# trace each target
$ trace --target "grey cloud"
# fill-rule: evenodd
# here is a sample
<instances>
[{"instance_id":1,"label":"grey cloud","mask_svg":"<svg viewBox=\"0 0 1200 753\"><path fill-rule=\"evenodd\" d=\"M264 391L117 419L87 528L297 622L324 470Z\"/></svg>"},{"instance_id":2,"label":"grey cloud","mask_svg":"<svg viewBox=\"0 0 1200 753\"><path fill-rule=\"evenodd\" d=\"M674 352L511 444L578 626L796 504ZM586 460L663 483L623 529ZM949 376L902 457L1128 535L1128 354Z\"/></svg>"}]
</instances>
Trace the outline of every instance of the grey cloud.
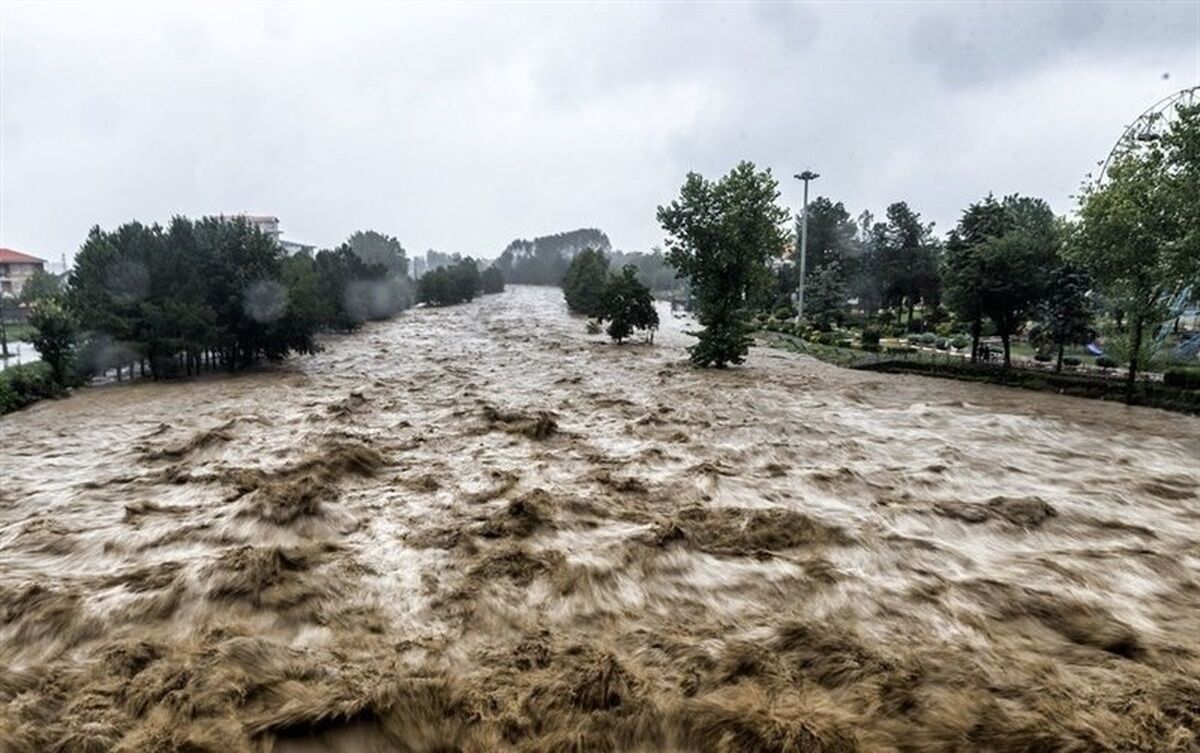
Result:
<instances>
[{"instance_id":1,"label":"grey cloud","mask_svg":"<svg viewBox=\"0 0 1200 753\"><path fill-rule=\"evenodd\" d=\"M51 258L75 251L91 225L245 210L278 215L287 238L333 246L355 229L374 228L398 236L407 247L494 255L512 238L583 226L601 226L621 249L647 248L661 240L653 209L672 198L688 169L720 174L745 157L772 168L781 179L808 165L823 173L815 188L842 201L855 212L903 198L945 230L965 205L990 191L1042 194L1060 211L1070 210L1069 195L1134 114L1172 89L1200 79L1200 19L1193 4L785 4L781 3L631 4L25 4L5 2L0 11L0 243ZM784 198L795 205L799 191L785 179Z\"/></svg>"}]
</instances>

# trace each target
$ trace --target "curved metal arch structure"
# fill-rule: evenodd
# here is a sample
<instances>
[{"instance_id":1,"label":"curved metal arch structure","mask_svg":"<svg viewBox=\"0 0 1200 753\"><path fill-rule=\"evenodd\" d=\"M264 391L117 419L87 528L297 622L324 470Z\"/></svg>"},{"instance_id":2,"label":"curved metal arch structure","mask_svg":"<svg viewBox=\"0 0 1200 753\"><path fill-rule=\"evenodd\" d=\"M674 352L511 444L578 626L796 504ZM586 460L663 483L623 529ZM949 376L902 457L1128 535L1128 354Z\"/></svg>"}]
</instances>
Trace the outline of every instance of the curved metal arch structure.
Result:
<instances>
[{"instance_id":1,"label":"curved metal arch structure","mask_svg":"<svg viewBox=\"0 0 1200 753\"><path fill-rule=\"evenodd\" d=\"M1103 181L1113 160L1119 155L1135 150L1144 144L1153 142L1162 136L1174 119L1177 107L1200 105L1200 85L1183 89L1157 101L1139 115L1124 131L1107 156L1100 164L1100 172L1097 179Z\"/></svg>"}]
</instances>

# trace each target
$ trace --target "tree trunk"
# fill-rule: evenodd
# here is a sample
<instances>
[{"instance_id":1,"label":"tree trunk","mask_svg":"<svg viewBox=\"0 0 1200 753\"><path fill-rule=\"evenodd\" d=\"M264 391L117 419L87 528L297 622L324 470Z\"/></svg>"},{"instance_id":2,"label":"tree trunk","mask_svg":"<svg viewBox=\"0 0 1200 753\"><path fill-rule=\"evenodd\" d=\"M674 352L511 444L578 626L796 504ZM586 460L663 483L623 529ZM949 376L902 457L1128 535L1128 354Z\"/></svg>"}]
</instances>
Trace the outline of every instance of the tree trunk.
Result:
<instances>
[{"instance_id":1,"label":"tree trunk","mask_svg":"<svg viewBox=\"0 0 1200 753\"><path fill-rule=\"evenodd\" d=\"M908 322L907 327L909 331L913 331L913 320L915 304L915 300L911 297L908 302Z\"/></svg>"},{"instance_id":2,"label":"tree trunk","mask_svg":"<svg viewBox=\"0 0 1200 753\"><path fill-rule=\"evenodd\" d=\"M1004 353L1003 365L1005 369L1009 368L1011 364L1010 345L1010 333L1005 329L1000 333L1002 341Z\"/></svg>"},{"instance_id":3,"label":"tree trunk","mask_svg":"<svg viewBox=\"0 0 1200 753\"><path fill-rule=\"evenodd\" d=\"M1064 352L1065 348L1065 343L1060 341L1058 345L1058 351L1056 367L1055 369L1056 373L1061 373L1063 365Z\"/></svg>"},{"instance_id":4,"label":"tree trunk","mask_svg":"<svg viewBox=\"0 0 1200 753\"><path fill-rule=\"evenodd\" d=\"M971 332L972 336L971 363L978 363L979 343L982 328L981 315L977 314L972 323L972 328Z\"/></svg>"},{"instance_id":5,"label":"tree trunk","mask_svg":"<svg viewBox=\"0 0 1200 753\"><path fill-rule=\"evenodd\" d=\"M1134 327L1132 345L1132 349L1127 379L1126 394L1126 400L1127 404L1131 404L1134 400L1136 374L1138 368L1141 343L1143 335L1143 325L1144 315L1139 314L1134 317Z\"/></svg>"}]
</instances>

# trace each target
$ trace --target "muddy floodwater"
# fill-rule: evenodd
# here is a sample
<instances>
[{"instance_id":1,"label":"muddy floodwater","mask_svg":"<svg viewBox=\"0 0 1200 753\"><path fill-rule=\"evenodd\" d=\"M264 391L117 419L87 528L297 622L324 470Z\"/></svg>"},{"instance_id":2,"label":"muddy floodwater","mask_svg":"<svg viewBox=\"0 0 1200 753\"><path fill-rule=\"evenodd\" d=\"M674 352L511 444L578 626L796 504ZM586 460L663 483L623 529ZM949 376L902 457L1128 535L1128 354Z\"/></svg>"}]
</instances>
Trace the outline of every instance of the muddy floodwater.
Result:
<instances>
[{"instance_id":1,"label":"muddy floodwater","mask_svg":"<svg viewBox=\"0 0 1200 753\"><path fill-rule=\"evenodd\" d=\"M741 369L700 371L687 366L681 324L667 314L656 344L615 347L567 316L557 289L520 287L459 307L415 311L326 342L324 353L244 376L95 388L0 419L0 750L25 752L456 751L1200 751L1200 420L1158 411L989 386L848 371L782 352L756 349Z\"/></svg>"}]
</instances>

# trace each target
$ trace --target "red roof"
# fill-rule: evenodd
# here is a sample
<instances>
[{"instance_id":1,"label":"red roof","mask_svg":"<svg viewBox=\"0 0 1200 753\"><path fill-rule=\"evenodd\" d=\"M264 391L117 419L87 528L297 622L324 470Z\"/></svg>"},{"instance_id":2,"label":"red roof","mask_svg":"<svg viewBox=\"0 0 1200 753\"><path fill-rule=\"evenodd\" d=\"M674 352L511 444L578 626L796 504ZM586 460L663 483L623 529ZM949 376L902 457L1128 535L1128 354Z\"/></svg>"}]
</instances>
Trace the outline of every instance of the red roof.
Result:
<instances>
[{"instance_id":1,"label":"red roof","mask_svg":"<svg viewBox=\"0 0 1200 753\"><path fill-rule=\"evenodd\" d=\"M44 264L45 260L7 248L0 247L0 263L15 263L38 264Z\"/></svg>"}]
</instances>

